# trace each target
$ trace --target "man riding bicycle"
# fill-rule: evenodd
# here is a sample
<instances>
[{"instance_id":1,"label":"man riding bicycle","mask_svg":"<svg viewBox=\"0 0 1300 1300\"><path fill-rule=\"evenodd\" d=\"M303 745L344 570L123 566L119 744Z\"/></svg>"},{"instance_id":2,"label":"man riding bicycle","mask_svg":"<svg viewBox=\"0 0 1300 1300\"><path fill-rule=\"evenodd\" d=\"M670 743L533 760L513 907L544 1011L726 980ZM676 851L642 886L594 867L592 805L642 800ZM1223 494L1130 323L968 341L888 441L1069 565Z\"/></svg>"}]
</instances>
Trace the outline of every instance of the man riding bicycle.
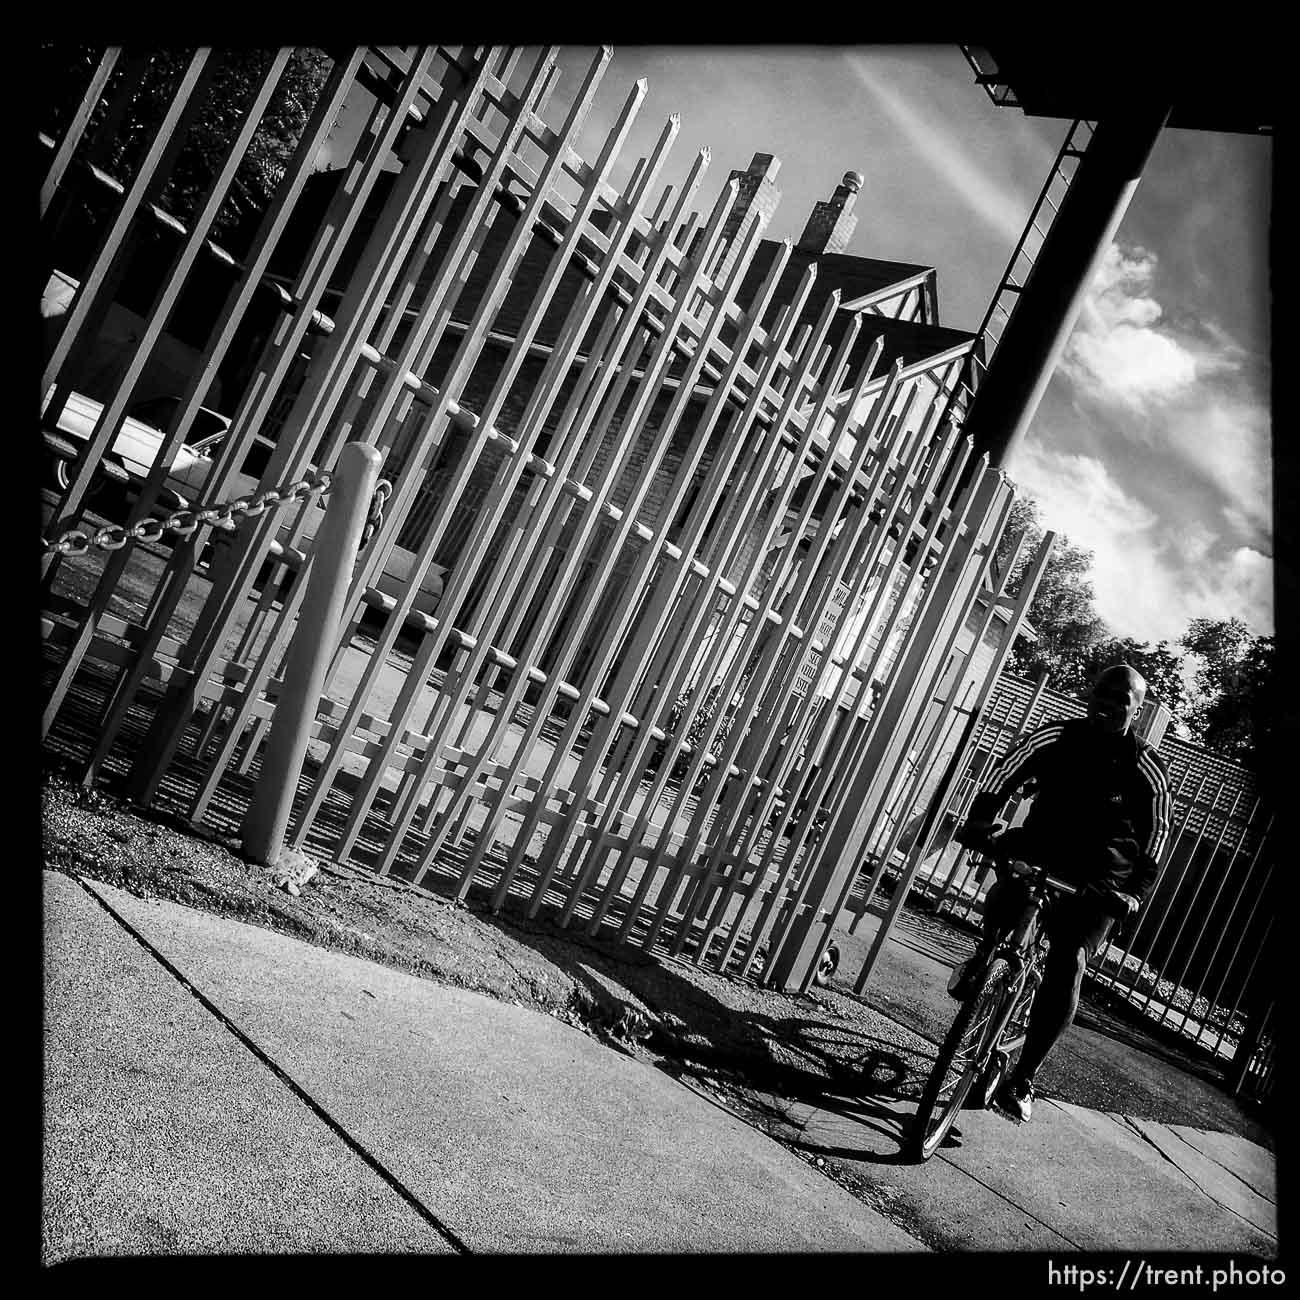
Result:
<instances>
[{"instance_id":1,"label":"man riding bicycle","mask_svg":"<svg viewBox=\"0 0 1300 1300\"><path fill-rule=\"evenodd\" d=\"M990 768L955 838L977 850L995 841L998 855L1029 861L1082 888L1080 894L1056 899L1043 921L1050 945L1042 983L1033 1004L1021 1058L995 1098L994 1104L1021 1122L1030 1118L1035 1074L1075 1016L1085 967L1104 945L1115 921L1136 911L1148 897L1157 875L1157 860L1167 836L1172 802L1166 769L1154 749L1130 730L1146 694L1146 682L1131 666L1120 664L1104 669L1095 682L1085 718L1048 723L1031 733ZM1027 899L1026 885L1016 876L1002 876L987 893L982 935L976 956L960 969L949 988L959 1000L971 994L970 979L981 969L1001 928L1020 913ZM1036 794L1023 826L1005 831L995 817L1012 794L1033 782Z\"/></svg>"}]
</instances>

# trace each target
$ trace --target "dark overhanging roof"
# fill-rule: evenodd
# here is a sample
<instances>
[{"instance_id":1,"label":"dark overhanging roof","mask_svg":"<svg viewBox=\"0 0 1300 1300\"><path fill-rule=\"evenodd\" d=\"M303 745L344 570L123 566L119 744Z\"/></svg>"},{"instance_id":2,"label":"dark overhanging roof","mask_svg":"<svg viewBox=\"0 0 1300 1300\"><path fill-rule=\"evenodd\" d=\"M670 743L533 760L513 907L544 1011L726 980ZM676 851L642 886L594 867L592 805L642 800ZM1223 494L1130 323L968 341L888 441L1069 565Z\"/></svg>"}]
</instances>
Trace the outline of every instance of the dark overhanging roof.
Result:
<instances>
[{"instance_id":1,"label":"dark overhanging roof","mask_svg":"<svg viewBox=\"0 0 1300 1300\"><path fill-rule=\"evenodd\" d=\"M1166 33L1163 38L1128 32L1122 27L1096 21L1096 31L1071 30L1068 39L997 40L981 46L962 45L979 81L997 104L1023 109L1028 115L1096 121L1130 109L1162 103L1171 105L1169 127L1271 135L1278 115L1281 69L1275 45L1281 33L1271 34L1258 23L1250 24L1256 35L1249 41L1228 34L1222 21L1205 23L1210 35L1193 43Z\"/></svg>"}]
</instances>

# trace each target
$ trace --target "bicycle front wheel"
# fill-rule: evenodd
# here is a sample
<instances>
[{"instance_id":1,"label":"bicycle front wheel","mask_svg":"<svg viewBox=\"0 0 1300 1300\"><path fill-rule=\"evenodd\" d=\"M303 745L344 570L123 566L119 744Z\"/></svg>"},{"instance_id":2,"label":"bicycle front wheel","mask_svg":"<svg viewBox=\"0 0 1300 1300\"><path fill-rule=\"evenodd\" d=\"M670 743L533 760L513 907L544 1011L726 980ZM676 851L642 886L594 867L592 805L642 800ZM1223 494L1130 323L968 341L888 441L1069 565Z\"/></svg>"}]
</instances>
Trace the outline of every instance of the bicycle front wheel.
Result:
<instances>
[{"instance_id":1,"label":"bicycle front wheel","mask_svg":"<svg viewBox=\"0 0 1300 1300\"><path fill-rule=\"evenodd\" d=\"M1004 958L996 958L990 963L979 988L961 1007L944 1040L926 1086L908 1138L909 1154L919 1161L927 1161L939 1147L955 1121L972 1087L981 1075L996 1045L996 1032L1001 1024L1008 999L1016 997L1018 989L1009 964Z\"/></svg>"}]
</instances>

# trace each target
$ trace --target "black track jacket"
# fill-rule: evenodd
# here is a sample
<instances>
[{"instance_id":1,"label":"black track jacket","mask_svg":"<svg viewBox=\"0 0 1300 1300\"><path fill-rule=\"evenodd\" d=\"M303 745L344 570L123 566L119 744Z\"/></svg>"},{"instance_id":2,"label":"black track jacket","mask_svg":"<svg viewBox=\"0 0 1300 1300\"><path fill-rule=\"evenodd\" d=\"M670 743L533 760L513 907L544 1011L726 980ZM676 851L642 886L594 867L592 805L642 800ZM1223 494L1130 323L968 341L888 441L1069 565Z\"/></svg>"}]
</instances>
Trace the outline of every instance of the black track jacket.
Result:
<instances>
[{"instance_id":1,"label":"black track jacket","mask_svg":"<svg viewBox=\"0 0 1300 1300\"><path fill-rule=\"evenodd\" d=\"M973 820L992 821L1009 797L1028 782L1036 782L1036 794L1023 826L1023 836L1032 855L1062 877L1101 888L1131 894L1145 902L1158 873L1158 859L1168 835L1172 806L1167 770L1153 747L1130 733L1119 735L1104 732L1086 718L1048 723L1028 735L989 769L967 815Z\"/></svg>"}]
</instances>

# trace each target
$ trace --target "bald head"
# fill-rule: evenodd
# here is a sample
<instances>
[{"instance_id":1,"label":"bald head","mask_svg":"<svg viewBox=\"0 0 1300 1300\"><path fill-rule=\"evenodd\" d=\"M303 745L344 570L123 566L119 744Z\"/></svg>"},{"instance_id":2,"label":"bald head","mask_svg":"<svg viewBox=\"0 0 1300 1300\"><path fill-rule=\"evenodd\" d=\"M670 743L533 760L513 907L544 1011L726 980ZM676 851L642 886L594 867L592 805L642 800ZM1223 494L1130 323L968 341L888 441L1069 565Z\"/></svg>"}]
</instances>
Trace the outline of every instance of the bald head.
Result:
<instances>
[{"instance_id":1,"label":"bald head","mask_svg":"<svg viewBox=\"0 0 1300 1300\"><path fill-rule=\"evenodd\" d=\"M1147 686L1144 678L1131 665L1120 663L1104 669L1095 680L1088 704L1088 717L1105 731L1122 734L1128 731L1145 698Z\"/></svg>"}]
</instances>

